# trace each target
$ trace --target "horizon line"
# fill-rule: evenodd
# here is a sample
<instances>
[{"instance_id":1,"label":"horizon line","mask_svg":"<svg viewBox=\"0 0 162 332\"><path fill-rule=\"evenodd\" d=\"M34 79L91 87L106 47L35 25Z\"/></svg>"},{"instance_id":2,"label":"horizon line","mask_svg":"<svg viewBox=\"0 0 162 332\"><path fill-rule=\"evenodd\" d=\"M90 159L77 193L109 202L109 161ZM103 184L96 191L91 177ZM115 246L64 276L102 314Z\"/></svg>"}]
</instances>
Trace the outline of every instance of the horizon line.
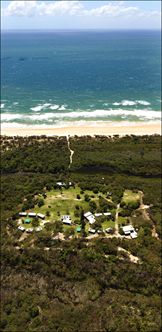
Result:
<instances>
[{"instance_id":1,"label":"horizon line","mask_svg":"<svg viewBox=\"0 0 162 332\"><path fill-rule=\"evenodd\" d=\"M160 31L161 33L161 28L69 28L67 29L63 28L45 29L37 28L31 29L29 28L25 29L21 29L17 28L19 29L1 29L1 32L21 32L36 31L45 32L50 31L48 32L61 31L65 31L63 32L70 31L141 31L139 30L146 31Z\"/></svg>"}]
</instances>

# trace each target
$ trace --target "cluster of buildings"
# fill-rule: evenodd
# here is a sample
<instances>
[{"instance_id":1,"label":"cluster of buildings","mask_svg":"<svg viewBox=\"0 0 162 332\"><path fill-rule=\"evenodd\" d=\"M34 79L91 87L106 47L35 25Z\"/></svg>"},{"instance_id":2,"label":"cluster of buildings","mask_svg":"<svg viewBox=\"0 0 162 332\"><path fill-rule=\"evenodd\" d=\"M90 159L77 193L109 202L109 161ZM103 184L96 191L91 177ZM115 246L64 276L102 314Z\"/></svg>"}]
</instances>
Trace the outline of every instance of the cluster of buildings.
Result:
<instances>
[{"instance_id":1,"label":"cluster of buildings","mask_svg":"<svg viewBox=\"0 0 162 332\"><path fill-rule=\"evenodd\" d=\"M26 213L28 212L19 212L19 216L24 218L23 223L26 224L26 225L31 223L31 219L29 218L37 218L35 217L42 219L40 220L44 220L45 219L45 215L40 213L30 212ZM25 231L25 229L27 233L32 233L34 231L38 232L42 230L43 228L40 226L33 228L34 227L26 228L22 225L22 222L20 218L18 229L22 231Z\"/></svg>"},{"instance_id":2,"label":"cluster of buildings","mask_svg":"<svg viewBox=\"0 0 162 332\"><path fill-rule=\"evenodd\" d=\"M96 231L92 225L96 222L97 218L104 216L108 217L109 219L111 216L111 212L99 213L92 214L90 211L83 214L85 218L88 222L91 227L89 228L88 232L95 235ZM28 224L32 223L30 218L39 218L43 221L45 219L45 215L40 213L30 212L19 212L19 216L24 218L23 222L24 224ZM129 236L133 239L137 238L137 233L132 225L129 225L121 227L125 236ZM22 223L22 221L20 218L18 225L19 223L18 229L22 231L27 231L25 232L31 233L34 231L38 232L42 230L42 226L35 227L25 228ZM64 215L60 218L63 224L71 226L72 225L72 221L70 215ZM112 228L108 228L103 232L110 233L114 230ZM81 232L81 227L77 226L76 230L77 232ZM65 183L60 182L56 183L61 186ZM98 234L102 233L102 229L97 231Z\"/></svg>"},{"instance_id":3,"label":"cluster of buildings","mask_svg":"<svg viewBox=\"0 0 162 332\"><path fill-rule=\"evenodd\" d=\"M33 218L37 217L41 219L45 219L45 215L40 213L28 212L29 213L25 212L19 212L19 216L22 217L26 217Z\"/></svg>"},{"instance_id":4,"label":"cluster of buildings","mask_svg":"<svg viewBox=\"0 0 162 332\"><path fill-rule=\"evenodd\" d=\"M57 184L56 185L60 188L65 187L68 185L68 186L72 186L74 184L72 182L68 182L68 184L67 184L64 182L59 181L55 183Z\"/></svg>"},{"instance_id":5,"label":"cluster of buildings","mask_svg":"<svg viewBox=\"0 0 162 332\"><path fill-rule=\"evenodd\" d=\"M96 218L104 216L106 216L110 218L111 216L111 212L99 213L95 213L94 215L90 212L86 212L84 215L84 216L88 221L91 225L92 224L95 223L96 219Z\"/></svg>"},{"instance_id":6,"label":"cluster of buildings","mask_svg":"<svg viewBox=\"0 0 162 332\"><path fill-rule=\"evenodd\" d=\"M109 212L104 213L100 213L92 214L91 212L87 212L83 214L85 218L91 226L92 225L96 222L96 220L97 218L103 216L111 217L111 213ZM61 219L62 223L66 225L72 225L72 221L70 215L63 215ZM89 231L88 229L89 233L94 234L96 233L96 230L91 227L90 226ZM109 228L105 230L107 233L111 233L112 229L113 228ZM79 225L76 230L78 232L82 231L81 230L81 228ZM103 232L100 230L97 231L98 235L99 234Z\"/></svg>"}]
</instances>

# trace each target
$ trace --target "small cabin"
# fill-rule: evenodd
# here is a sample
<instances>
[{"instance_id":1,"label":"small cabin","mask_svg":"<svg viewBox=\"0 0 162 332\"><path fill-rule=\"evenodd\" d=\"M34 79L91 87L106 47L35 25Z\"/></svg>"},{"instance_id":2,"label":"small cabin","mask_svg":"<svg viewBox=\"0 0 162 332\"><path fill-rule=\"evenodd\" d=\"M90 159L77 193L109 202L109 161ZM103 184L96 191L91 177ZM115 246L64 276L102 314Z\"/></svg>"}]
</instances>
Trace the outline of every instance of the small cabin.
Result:
<instances>
[{"instance_id":1,"label":"small cabin","mask_svg":"<svg viewBox=\"0 0 162 332\"><path fill-rule=\"evenodd\" d=\"M106 212L102 214L105 216L111 217L111 212Z\"/></svg>"},{"instance_id":2,"label":"small cabin","mask_svg":"<svg viewBox=\"0 0 162 332\"><path fill-rule=\"evenodd\" d=\"M63 215L61 219L63 223L67 225L71 225L72 221L71 222L71 217L68 215L64 215L64 217Z\"/></svg>"},{"instance_id":3,"label":"small cabin","mask_svg":"<svg viewBox=\"0 0 162 332\"><path fill-rule=\"evenodd\" d=\"M86 212L84 215L84 216L88 221L90 224L96 223L94 222L96 221L94 215L90 212Z\"/></svg>"},{"instance_id":4,"label":"small cabin","mask_svg":"<svg viewBox=\"0 0 162 332\"><path fill-rule=\"evenodd\" d=\"M36 227L35 230L37 232L41 231L42 229L42 227Z\"/></svg>"},{"instance_id":5,"label":"small cabin","mask_svg":"<svg viewBox=\"0 0 162 332\"><path fill-rule=\"evenodd\" d=\"M26 230L27 233L32 233L33 232L33 228L29 228L27 229Z\"/></svg>"},{"instance_id":6,"label":"small cabin","mask_svg":"<svg viewBox=\"0 0 162 332\"><path fill-rule=\"evenodd\" d=\"M124 234L125 235L130 235L131 231L134 231L134 229L132 225L126 225L128 226L124 226L122 227Z\"/></svg>"},{"instance_id":7,"label":"small cabin","mask_svg":"<svg viewBox=\"0 0 162 332\"><path fill-rule=\"evenodd\" d=\"M128 226L124 226L122 227L124 234L125 235L130 235L132 239L137 238L137 233L132 225L126 225Z\"/></svg>"},{"instance_id":8,"label":"small cabin","mask_svg":"<svg viewBox=\"0 0 162 332\"><path fill-rule=\"evenodd\" d=\"M95 213L95 217L100 217L104 214L101 213Z\"/></svg>"},{"instance_id":9,"label":"small cabin","mask_svg":"<svg viewBox=\"0 0 162 332\"><path fill-rule=\"evenodd\" d=\"M18 226L18 229L22 231L24 231L26 229L22 226Z\"/></svg>"},{"instance_id":10,"label":"small cabin","mask_svg":"<svg viewBox=\"0 0 162 332\"><path fill-rule=\"evenodd\" d=\"M105 232L109 234L110 232L111 234L113 230L110 226L109 228L105 229Z\"/></svg>"},{"instance_id":11,"label":"small cabin","mask_svg":"<svg viewBox=\"0 0 162 332\"><path fill-rule=\"evenodd\" d=\"M55 184L59 187L65 187L67 185L63 182L58 182Z\"/></svg>"},{"instance_id":12,"label":"small cabin","mask_svg":"<svg viewBox=\"0 0 162 332\"><path fill-rule=\"evenodd\" d=\"M39 213L38 212L37 217L41 219L45 219L45 215L43 214Z\"/></svg>"},{"instance_id":13,"label":"small cabin","mask_svg":"<svg viewBox=\"0 0 162 332\"><path fill-rule=\"evenodd\" d=\"M90 227L88 231L90 232L88 233L95 234L96 232L96 230L91 228Z\"/></svg>"},{"instance_id":14,"label":"small cabin","mask_svg":"<svg viewBox=\"0 0 162 332\"><path fill-rule=\"evenodd\" d=\"M27 217L24 221L25 224L30 224L31 222L32 221L28 218Z\"/></svg>"},{"instance_id":15,"label":"small cabin","mask_svg":"<svg viewBox=\"0 0 162 332\"><path fill-rule=\"evenodd\" d=\"M24 217L28 216L27 215L27 213L25 212L19 212L19 216Z\"/></svg>"},{"instance_id":16,"label":"small cabin","mask_svg":"<svg viewBox=\"0 0 162 332\"><path fill-rule=\"evenodd\" d=\"M28 215L30 217L36 217L37 215L37 214L33 212L29 212Z\"/></svg>"}]
</instances>

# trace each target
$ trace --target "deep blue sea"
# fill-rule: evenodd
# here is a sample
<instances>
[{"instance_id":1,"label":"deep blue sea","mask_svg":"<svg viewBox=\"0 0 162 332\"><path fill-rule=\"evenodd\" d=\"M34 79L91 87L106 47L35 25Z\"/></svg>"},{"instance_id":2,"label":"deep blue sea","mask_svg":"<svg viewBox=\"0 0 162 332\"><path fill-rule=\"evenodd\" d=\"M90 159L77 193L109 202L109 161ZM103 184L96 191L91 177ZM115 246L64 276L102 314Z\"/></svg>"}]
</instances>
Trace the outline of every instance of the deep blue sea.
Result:
<instances>
[{"instance_id":1,"label":"deep blue sea","mask_svg":"<svg viewBox=\"0 0 162 332\"><path fill-rule=\"evenodd\" d=\"M160 76L160 31L66 31L44 32L2 32L1 41L1 65L2 69L1 80L1 118L3 125L9 127L27 125L60 126L69 125L73 123L78 124L86 122L95 123L102 121L159 121L161 113Z\"/></svg>"}]
</instances>

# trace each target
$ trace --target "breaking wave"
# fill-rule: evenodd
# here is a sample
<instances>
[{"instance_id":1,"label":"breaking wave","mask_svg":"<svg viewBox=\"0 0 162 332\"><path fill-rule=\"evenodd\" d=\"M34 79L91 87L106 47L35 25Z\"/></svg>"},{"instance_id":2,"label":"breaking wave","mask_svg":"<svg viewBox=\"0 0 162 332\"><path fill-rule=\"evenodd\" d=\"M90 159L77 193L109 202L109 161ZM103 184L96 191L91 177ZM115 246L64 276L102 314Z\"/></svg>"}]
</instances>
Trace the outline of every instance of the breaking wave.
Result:
<instances>
[{"instance_id":1,"label":"breaking wave","mask_svg":"<svg viewBox=\"0 0 162 332\"><path fill-rule=\"evenodd\" d=\"M123 100L120 102L115 102L111 105L118 106L131 106L140 105L147 106L151 105L150 103L144 100L137 100L133 101L129 100Z\"/></svg>"},{"instance_id":2,"label":"breaking wave","mask_svg":"<svg viewBox=\"0 0 162 332\"><path fill-rule=\"evenodd\" d=\"M39 104L35 106L30 108L30 110L34 111L35 112L39 112L46 109L55 110L63 111L67 109L66 108L67 105L62 105L47 103L43 103L45 104Z\"/></svg>"},{"instance_id":3,"label":"breaking wave","mask_svg":"<svg viewBox=\"0 0 162 332\"><path fill-rule=\"evenodd\" d=\"M104 110L84 111L78 110L70 112L59 113L58 111L54 113L53 112L49 113L49 112L41 114L30 114L32 115L23 114L3 113L1 116L1 122L12 122L14 121L26 123L38 123L42 122L47 123L45 122L53 123L56 121L64 121L83 120L81 119L88 120L94 119L99 120L109 121L116 120L120 121L121 120L133 120L137 121L148 120L161 120L161 112L157 111L149 110L145 109L141 110L135 110L111 109L107 110L103 109Z\"/></svg>"}]
</instances>

